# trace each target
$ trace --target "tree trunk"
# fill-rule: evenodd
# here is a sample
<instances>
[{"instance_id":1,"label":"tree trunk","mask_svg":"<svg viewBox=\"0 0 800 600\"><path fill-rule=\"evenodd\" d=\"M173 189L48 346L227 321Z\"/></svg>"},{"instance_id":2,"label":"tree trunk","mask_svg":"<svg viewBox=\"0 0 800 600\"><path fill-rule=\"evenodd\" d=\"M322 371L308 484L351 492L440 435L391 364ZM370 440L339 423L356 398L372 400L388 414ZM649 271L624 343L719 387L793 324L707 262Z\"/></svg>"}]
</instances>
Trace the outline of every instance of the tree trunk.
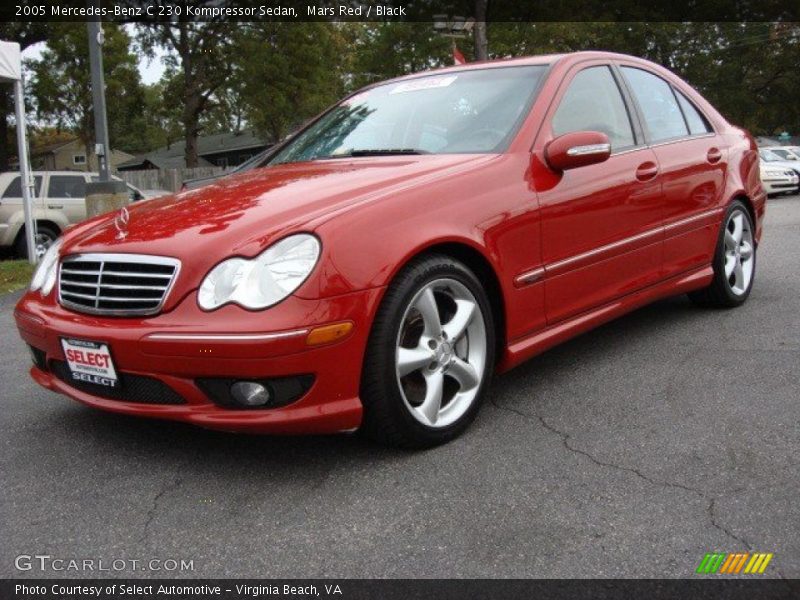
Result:
<instances>
[{"instance_id":1,"label":"tree trunk","mask_svg":"<svg viewBox=\"0 0 800 600\"><path fill-rule=\"evenodd\" d=\"M196 119L195 120L195 125L185 124L186 131L185 140L185 160L187 168L196 168L198 165L198 137Z\"/></svg>"},{"instance_id":2,"label":"tree trunk","mask_svg":"<svg viewBox=\"0 0 800 600\"><path fill-rule=\"evenodd\" d=\"M185 94L183 116L182 120L184 128L185 150L185 163L187 168L194 168L198 166L198 150L199 120L201 100L198 93L190 89L186 89Z\"/></svg>"},{"instance_id":3,"label":"tree trunk","mask_svg":"<svg viewBox=\"0 0 800 600\"><path fill-rule=\"evenodd\" d=\"M475 53L475 60L479 61L488 60L488 43L486 25L487 12L488 4L488 0L475 0L475 17L476 21L473 30Z\"/></svg>"}]
</instances>

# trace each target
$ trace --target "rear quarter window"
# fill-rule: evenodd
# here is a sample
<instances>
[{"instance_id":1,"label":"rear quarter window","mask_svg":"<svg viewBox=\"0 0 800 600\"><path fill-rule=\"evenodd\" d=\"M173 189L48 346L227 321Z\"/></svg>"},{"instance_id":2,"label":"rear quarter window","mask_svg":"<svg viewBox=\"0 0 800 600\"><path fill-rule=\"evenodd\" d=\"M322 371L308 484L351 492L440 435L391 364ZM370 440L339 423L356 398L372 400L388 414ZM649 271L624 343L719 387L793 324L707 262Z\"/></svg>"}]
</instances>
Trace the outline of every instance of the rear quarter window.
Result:
<instances>
[{"instance_id":1,"label":"rear quarter window","mask_svg":"<svg viewBox=\"0 0 800 600\"><path fill-rule=\"evenodd\" d=\"M18 198L22 198L21 176L18 175L12 179L4 191L2 197L3 199ZM35 190L34 193L35 197L39 197L42 184L42 176L34 176L34 186Z\"/></svg>"}]
</instances>

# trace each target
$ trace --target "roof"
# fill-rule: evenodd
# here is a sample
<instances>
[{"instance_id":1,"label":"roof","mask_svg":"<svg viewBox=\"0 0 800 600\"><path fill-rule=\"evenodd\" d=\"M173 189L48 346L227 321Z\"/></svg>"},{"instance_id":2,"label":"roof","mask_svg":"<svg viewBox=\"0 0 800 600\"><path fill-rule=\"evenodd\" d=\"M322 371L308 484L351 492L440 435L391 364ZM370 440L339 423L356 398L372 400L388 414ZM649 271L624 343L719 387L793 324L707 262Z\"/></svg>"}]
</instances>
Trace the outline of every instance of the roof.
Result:
<instances>
[{"instance_id":1,"label":"roof","mask_svg":"<svg viewBox=\"0 0 800 600\"><path fill-rule=\"evenodd\" d=\"M230 132L198 137L198 166L214 166L209 161L205 160L203 156L245 149L260 149L271 144L262 139L252 130L245 130L238 132ZM149 163L160 169L185 167L184 159L185 155L185 140L183 140L150 152L138 155L132 159L119 164L117 168L129 169Z\"/></svg>"},{"instance_id":2,"label":"roof","mask_svg":"<svg viewBox=\"0 0 800 600\"><path fill-rule=\"evenodd\" d=\"M54 152L62 148L72 144L78 141L78 138L73 138L71 139L64 140L43 146L38 147L32 150L31 154L35 157L40 156Z\"/></svg>"}]
</instances>

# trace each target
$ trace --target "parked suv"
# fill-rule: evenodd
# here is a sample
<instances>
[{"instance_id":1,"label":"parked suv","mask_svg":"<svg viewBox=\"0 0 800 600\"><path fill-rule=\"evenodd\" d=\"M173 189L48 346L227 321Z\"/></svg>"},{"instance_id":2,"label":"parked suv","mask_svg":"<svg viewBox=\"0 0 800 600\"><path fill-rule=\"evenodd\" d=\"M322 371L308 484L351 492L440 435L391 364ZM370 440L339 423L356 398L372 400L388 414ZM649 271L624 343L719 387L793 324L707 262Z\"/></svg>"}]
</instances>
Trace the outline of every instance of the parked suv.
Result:
<instances>
[{"instance_id":1,"label":"parked suv","mask_svg":"<svg viewBox=\"0 0 800 600\"><path fill-rule=\"evenodd\" d=\"M34 218L37 223L35 241L38 255L42 256L53 242L68 225L77 223L86 219L85 188L87 181L97 180L99 174L73 171L34 171ZM14 247L20 256L27 257L27 252L24 231L24 210L22 196L21 175L17 172L0 173L0 247ZM130 184L126 184L132 202L147 198L148 196Z\"/></svg>"}]
</instances>

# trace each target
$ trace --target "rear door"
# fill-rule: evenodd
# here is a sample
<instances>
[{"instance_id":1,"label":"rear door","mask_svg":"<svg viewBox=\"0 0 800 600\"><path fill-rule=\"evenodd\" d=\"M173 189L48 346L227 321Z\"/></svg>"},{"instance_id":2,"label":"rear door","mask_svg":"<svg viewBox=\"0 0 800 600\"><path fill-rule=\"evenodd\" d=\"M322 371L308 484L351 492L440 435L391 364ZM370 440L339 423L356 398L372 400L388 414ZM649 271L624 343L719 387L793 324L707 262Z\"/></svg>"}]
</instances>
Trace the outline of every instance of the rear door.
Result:
<instances>
[{"instance_id":1,"label":"rear door","mask_svg":"<svg viewBox=\"0 0 800 600\"><path fill-rule=\"evenodd\" d=\"M556 137L570 132L591 130L605 133L611 141L612 153L608 161L563 172L548 185L537 187L542 217L542 249L545 265L545 291L548 323L560 321L656 282L661 271L662 213L663 200L657 162L654 152L646 146L637 120L629 105L617 75L606 62L593 61L579 64L569 73L556 95L534 147L534 152L541 156L547 143Z\"/></svg>"},{"instance_id":2,"label":"rear door","mask_svg":"<svg viewBox=\"0 0 800 600\"><path fill-rule=\"evenodd\" d=\"M664 196L665 239L664 244L664 275L668 277L711 263L721 216L719 207L727 168L727 150L722 139L715 133L709 121L685 94L661 77L638 66L620 64L620 70L641 115L645 133L660 165Z\"/></svg>"},{"instance_id":3,"label":"rear door","mask_svg":"<svg viewBox=\"0 0 800 600\"><path fill-rule=\"evenodd\" d=\"M82 173L68 174L57 174L51 173L48 178L48 182L45 197L45 207L51 210L62 211L71 225L85 220L86 216L85 196L86 190L86 175Z\"/></svg>"}]
</instances>

